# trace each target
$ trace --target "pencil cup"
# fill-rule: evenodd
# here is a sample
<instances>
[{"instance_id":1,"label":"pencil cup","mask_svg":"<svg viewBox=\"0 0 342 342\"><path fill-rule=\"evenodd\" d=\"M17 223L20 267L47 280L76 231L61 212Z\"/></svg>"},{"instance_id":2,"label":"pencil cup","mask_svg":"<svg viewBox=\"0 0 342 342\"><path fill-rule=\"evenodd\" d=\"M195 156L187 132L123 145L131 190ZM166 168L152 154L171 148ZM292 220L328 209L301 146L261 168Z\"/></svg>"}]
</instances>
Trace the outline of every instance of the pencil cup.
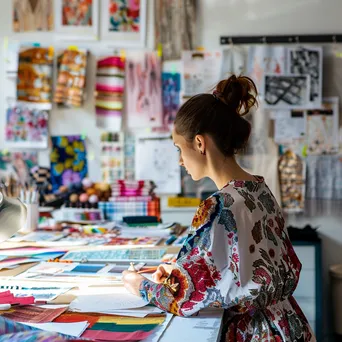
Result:
<instances>
[{"instance_id":1,"label":"pencil cup","mask_svg":"<svg viewBox=\"0 0 342 342\"><path fill-rule=\"evenodd\" d=\"M26 223L22 229L21 228L20 232L25 233L31 232L36 230L38 226L39 214L39 206L37 203L27 204L25 202L25 205L27 209L27 218Z\"/></svg>"}]
</instances>

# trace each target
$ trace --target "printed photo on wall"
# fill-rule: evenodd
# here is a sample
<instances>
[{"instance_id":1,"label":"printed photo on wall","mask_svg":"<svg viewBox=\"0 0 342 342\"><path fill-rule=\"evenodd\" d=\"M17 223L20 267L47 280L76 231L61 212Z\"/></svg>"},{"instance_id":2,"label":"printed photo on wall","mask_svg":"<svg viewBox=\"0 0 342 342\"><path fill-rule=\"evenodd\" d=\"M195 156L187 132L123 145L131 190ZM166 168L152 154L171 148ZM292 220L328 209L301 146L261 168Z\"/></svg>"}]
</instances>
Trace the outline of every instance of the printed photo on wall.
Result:
<instances>
[{"instance_id":1,"label":"printed photo on wall","mask_svg":"<svg viewBox=\"0 0 342 342\"><path fill-rule=\"evenodd\" d=\"M88 171L87 162L86 148L84 139L80 136L77 135L73 136L57 136L51 137L52 143L52 148L50 156L51 170L51 180L53 191L57 191L61 185L68 185L73 183L77 183L87 176Z\"/></svg>"},{"instance_id":2,"label":"printed photo on wall","mask_svg":"<svg viewBox=\"0 0 342 342\"><path fill-rule=\"evenodd\" d=\"M339 149L339 106L338 97L333 97L329 98L323 98L323 102L321 108L307 110L307 141L308 147L307 152L308 154L317 155L338 153Z\"/></svg>"},{"instance_id":3,"label":"printed photo on wall","mask_svg":"<svg viewBox=\"0 0 342 342\"><path fill-rule=\"evenodd\" d=\"M5 142L7 147L16 148L48 148L48 111L37 109L26 106L15 106L7 109L7 113Z\"/></svg>"},{"instance_id":4,"label":"printed photo on wall","mask_svg":"<svg viewBox=\"0 0 342 342\"><path fill-rule=\"evenodd\" d=\"M141 48L145 46L146 32L146 12L147 0L102 0L101 7L101 40L111 40L111 46L126 47L139 47Z\"/></svg>"},{"instance_id":5,"label":"printed photo on wall","mask_svg":"<svg viewBox=\"0 0 342 342\"><path fill-rule=\"evenodd\" d=\"M19 59L17 81L17 100L39 104L41 109L51 109L52 105L52 83L53 61L54 51L53 47L48 48L38 47L31 48L22 48L19 53Z\"/></svg>"},{"instance_id":6,"label":"printed photo on wall","mask_svg":"<svg viewBox=\"0 0 342 342\"><path fill-rule=\"evenodd\" d=\"M75 39L94 40L98 39L98 28L99 6L99 0L55 0L55 28L58 38L66 40Z\"/></svg>"},{"instance_id":7,"label":"printed photo on wall","mask_svg":"<svg viewBox=\"0 0 342 342\"><path fill-rule=\"evenodd\" d=\"M126 64L126 84L127 94L126 98L127 128L162 127L162 117L163 113L162 104L161 66L161 61L156 52L131 52L127 55Z\"/></svg>"},{"instance_id":8,"label":"printed photo on wall","mask_svg":"<svg viewBox=\"0 0 342 342\"><path fill-rule=\"evenodd\" d=\"M12 0L12 19L13 31L19 33L30 32L34 32L53 31L53 9L53 0Z\"/></svg>"},{"instance_id":9,"label":"printed photo on wall","mask_svg":"<svg viewBox=\"0 0 342 342\"><path fill-rule=\"evenodd\" d=\"M58 58L59 70L58 72L57 83L54 96L54 102L61 106L70 107L79 107L82 105L84 98L84 91L86 78L87 50L69 49L63 52Z\"/></svg>"},{"instance_id":10,"label":"printed photo on wall","mask_svg":"<svg viewBox=\"0 0 342 342\"><path fill-rule=\"evenodd\" d=\"M180 106L181 77L180 73L175 73L163 72L162 75L163 104L163 126L172 125L175 119L178 110Z\"/></svg>"},{"instance_id":11,"label":"printed photo on wall","mask_svg":"<svg viewBox=\"0 0 342 342\"><path fill-rule=\"evenodd\" d=\"M323 64L323 52L322 47L297 47L293 48L288 48L288 73L298 75L310 75L310 101L309 105L313 108L317 108L321 106L322 102L322 86Z\"/></svg>"},{"instance_id":12,"label":"printed photo on wall","mask_svg":"<svg viewBox=\"0 0 342 342\"><path fill-rule=\"evenodd\" d=\"M299 109L308 107L310 92L310 76L306 75L273 75L265 74L264 79L264 107L267 108L279 109L294 108Z\"/></svg>"},{"instance_id":13,"label":"printed photo on wall","mask_svg":"<svg viewBox=\"0 0 342 342\"><path fill-rule=\"evenodd\" d=\"M119 56L110 56L108 57L100 58L97 63L97 69L95 91L95 106L97 127L116 132L121 131L122 121L122 114L124 98L125 68L125 59Z\"/></svg>"}]
</instances>

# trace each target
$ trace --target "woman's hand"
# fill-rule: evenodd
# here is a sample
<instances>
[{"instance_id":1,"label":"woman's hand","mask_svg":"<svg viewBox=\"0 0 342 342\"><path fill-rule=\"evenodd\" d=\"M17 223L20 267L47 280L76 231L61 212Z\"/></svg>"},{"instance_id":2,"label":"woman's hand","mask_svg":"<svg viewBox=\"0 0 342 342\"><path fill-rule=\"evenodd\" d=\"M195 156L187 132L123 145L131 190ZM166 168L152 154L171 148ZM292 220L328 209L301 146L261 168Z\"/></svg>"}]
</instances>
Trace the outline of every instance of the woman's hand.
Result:
<instances>
[{"instance_id":1,"label":"woman's hand","mask_svg":"<svg viewBox=\"0 0 342 342\"><path fill-rule=\"evenodd\" d=\"M134 271L127 271L127 270L122 272L122 278L124 285L125 288L131 293L137 296L141 296L139 290L141 282L145 279L145 278L138 273Z\"/></svg>"},{"instance_id":2,"label":"woman's hand","mask_svg":"<svg viewBox=\"0 0 342 342\"><path fill-rule=\"evenodd\" d=\"M154 282L159 283L163 283L165 279L169 276L172 271L174 267L173 265L163 264L161 265L159 265L156 271L152 274L152 278Z\"/></svg>"}]
</instances>

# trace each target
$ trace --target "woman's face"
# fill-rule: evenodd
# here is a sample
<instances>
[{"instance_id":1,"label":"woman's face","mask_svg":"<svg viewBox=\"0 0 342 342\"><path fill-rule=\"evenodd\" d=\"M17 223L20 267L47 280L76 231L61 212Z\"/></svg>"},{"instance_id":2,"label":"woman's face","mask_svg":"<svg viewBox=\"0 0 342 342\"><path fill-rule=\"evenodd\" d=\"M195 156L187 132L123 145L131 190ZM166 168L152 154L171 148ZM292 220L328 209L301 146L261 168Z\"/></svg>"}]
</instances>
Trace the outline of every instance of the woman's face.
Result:
<instances>
[{"instance_id":1,"label":"woman's face","mask_svg":"<svg viewBox=\"0 0 342 342\"><path fill-rule=\"evenodd\" d=\"M192 144L186 141L184 137L180 135L173 129L172 135L174 144L179 151L180 155L179 160L179 164L184 167L187 172L192 178L195 181L199 180L205 177L204 170L204 156L201 154L199 149L192 145L196 144Z\"/></svg>"}]
</instances>

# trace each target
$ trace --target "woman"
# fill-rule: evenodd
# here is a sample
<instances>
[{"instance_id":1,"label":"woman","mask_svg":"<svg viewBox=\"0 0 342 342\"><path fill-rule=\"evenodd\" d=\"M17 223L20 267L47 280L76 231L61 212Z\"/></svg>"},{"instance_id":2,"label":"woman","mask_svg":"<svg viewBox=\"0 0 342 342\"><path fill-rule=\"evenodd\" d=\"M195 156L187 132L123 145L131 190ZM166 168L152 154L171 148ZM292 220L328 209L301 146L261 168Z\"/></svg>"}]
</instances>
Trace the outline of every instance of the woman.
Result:
<instances>
[{"instance_id":1,"label":"woman","mask_svg":"<svg viewBox=\"0 0 342 342\"><path fill-rule=\"evenodd\" d=\"M208 306L222 307L226 309L226 314L223 341L316 341L308 322L292 295L297 285L301 268L301 264L296 255L288 236L281 210L262 177L249 174L236 163L234 155L245 147L252 127L242 116L248 113L256 103L256 89L252 80L247 77L237 77L233 75L229 79L219 82L213 94L201 94L193 97L182 106L177 114L173 135L174 145L180 149L180 163L196 181L204 177L210 177L220 189L200 205L190 227L190 235L181 249L176 262L171 268L161 265L154 275L153 282L134 272L125 271L123 277L126 288L136 295L140 295L162 309L181 316L189 316Z\"/></svg>"}]
</instances>

